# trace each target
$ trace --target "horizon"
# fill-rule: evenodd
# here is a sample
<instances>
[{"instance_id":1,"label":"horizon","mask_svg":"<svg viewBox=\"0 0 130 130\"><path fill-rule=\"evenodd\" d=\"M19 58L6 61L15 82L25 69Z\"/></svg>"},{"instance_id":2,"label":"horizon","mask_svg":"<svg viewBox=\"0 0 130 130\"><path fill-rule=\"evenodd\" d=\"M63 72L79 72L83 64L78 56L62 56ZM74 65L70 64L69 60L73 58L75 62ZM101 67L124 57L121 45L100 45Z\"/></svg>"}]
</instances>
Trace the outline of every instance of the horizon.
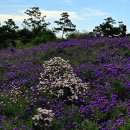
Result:
<instances>
[{"instance_id":1,"label":"horizon","mask_svg":"<svg viewBox=\"0 0 130 130\"><path fill-rule=\"evenodd\" d=\"M127 33L129 33L130 31L130 19L127 18L130 8L129 10L130 1L126 0L113 0L105 1L101 0L97 2L96 0L89 0L87 1L83 0L79 1L71 0L52 0L51 2L46 0L42 1L43 0L32 0L28 1L24 0L15 0L9 1L11 0L7 0L5 1L0 1L0 23L4 24L3 22L9 20L7 19L12 18L19 27L20 27L24 19L28 18L28 17L24 12L28 9L32 8L33 7L39 7L40 10L43 16L46 15L45 21L50 23L52 24L48 26L49 30L57 26L54 22L55 21L59 20L60 17L61 19L61 14L64 12L69 12L67 13L71 16L69 18L76 27L76 31L77 30L81 32L84 31L88 31L88 32L92 31L95 27L95 26L99 26L107 17L111 17L115 20L117 24L113 25L117 27L119 25L118 22L123 21L123 22L127 27Z\"/></svg>"}]
</instances>

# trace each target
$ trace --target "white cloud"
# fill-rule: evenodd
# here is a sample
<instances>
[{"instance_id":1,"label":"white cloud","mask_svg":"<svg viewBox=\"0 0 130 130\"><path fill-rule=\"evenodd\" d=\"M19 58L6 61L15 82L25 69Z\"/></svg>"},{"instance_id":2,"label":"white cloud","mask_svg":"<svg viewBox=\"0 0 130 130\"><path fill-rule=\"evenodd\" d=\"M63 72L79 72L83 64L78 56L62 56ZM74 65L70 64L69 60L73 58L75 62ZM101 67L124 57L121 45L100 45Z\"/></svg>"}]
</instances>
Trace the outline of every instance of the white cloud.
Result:
<instances>
[{"instance_id":1,"label":"white cloud","mask_svg":"<svg viewBox=\"0 0 130 130\"><path fill-rule=\"evenodd\" d=\"M11 18L15 21L19 21L17 22L23 21L23 20L28 18L28 16L26 14L22 13L18 14L20 15L12 14L7 14L1 13L0 16L0 21L6 21L7 19L11 19ZM41 10L41 12L43 16L46 15L46 16L45 20L59 20L59 18L60 18L62 13L67 11L53 11L45 10ZM76 20L80 20L81 18L75 13L77 12L69 11L68 14L69 14L71 19Z\"/></svg>"},{"instance_id":2,"label":"white cloud","mask_svg":"<svg viewBox=\"0 0 130 130\"><path fill-rule=\"evenodd\" d=\"M2 21L6 21L8 19L13 19L15 21L19 21L19 22L24 20L24 19L28 18L28 17L24 15L20 15L8 14L0 14L0 20Z\"/></svg>"},{"instance_id":3,"label":"white cloud","mask_svg":"<svg viewBox=\"0 0 130 130\"><path fill-rule=\"evenodd\" d=\"M70 4L71 2L71 0L64 0L64 2Z\"/></svg>"},{"instance_id":4,"label":"white cloud","mask_svg":"<svg viewBox=\"0 0 130 130\"><path fill-rule=\"evenodd\" d=\"M76 20L80 20L81 19L79 15L75 12L71 11L53 11L45 10L41 10L41 12L47 16L46 19L50 20L48 19L55 20L59 20L60 17L61 19L61 14L64 12L68 12L68 14L69 14L71 19Z\"/></svg>"},{"instance_id":5,"label":"white cloud","mask_svg":"<svg viewBox=\"0 0 130 130\"><path fill-rule=\"evenodd\" d=\"M46 20L47 22L51 21L55 21L60 19L61 18L61 14L64 12L68 12L69 16L70 14L70 20L71 18L72 22L77 21L84 21L92 17L94 17L108 15L108 13L100 11L101 10L97 10L89 8L86 8L84 9L80 12L76 13L78 12L70 11L62 11L64 10L59 11L53 10L55 11L51 10L53 11L49 10L44 10L40 9L43 16L46 15L45 21ZM28 16L23 12L26 10L21 10L23 11L17 11L19 12L18 15L14 14L7 14L1 13L0 16L0 21L2 21L2 22L12 18L16 23L19 22L19 23L23 21L23 20L28 18Z\"/></svg>"},{"instance_id":6,"label":"white cloud","mask_svg":"<svg viewBox=\"0 0 130 130\"><path fill-rule=\"evenodd\" d=\"M81 10L81 14L83 18L89 17L93 17L102 16L108 15L110 14L96 9L89 8L85 8L82 12Z\"/></svg>"},{"instance_id":7,"label":"white cloud","mask_svg":"<svg viewBox=\"0 0 130 130\"><path fill-rule=\"evenodd\" d=\"M72 0L55 0L61 4L72 5Z\"/></svg>"}]
</instances>

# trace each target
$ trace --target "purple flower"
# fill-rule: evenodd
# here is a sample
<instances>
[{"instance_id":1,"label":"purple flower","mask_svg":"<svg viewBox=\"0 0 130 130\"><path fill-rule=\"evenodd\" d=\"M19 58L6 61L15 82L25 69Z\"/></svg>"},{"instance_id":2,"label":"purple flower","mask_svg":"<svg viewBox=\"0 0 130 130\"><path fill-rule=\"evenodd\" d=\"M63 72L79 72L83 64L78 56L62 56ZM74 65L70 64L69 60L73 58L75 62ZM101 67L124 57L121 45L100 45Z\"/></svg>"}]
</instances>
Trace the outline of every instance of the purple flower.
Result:
<instances>
[{"instance_id":1,"label":"purple flower","mask_svg":"<svg viewBox=\"0 0 130 130\"><path fill-rule=\"evenodd\" d=\"M107 128L102 128L102 130L110 130Z\"/></svg>"},{"instance_id":2,"label":"purple flower","mask_svg":"<svg viewBox=\"0 0 130 130\"><path fill-rule=\"evenodd\" d=\"M1 116L0 114L0 120L6 119L6 117L5 116Z\"/></svg>"},{"instance_id":3,"label":"purple flower","mask_svg":"<svg viewBox=\"0 0 130 130\"><path fill-rule=\"evenodd\" d=\"M112 130L116 130L116 126L114 126L113 125Z\"/></svg>"},{"instance_id":4,"label":"purple flower","mask_svg":"<svg viewBox=\"0 0 130 130\"><path fill-rule=\"evenodd\" d=\"M73 121L73 125L76 125L78 123L74 122Z\"/></svg>"},{"instance_id":5,"label":"purple flower","mask_svg":"<svg viewBox=\"0 0 130 130\"><path fill-rule=\"evenodd\" d=\"M22 129L26 129L26 126L24 125L22 125Z\"/></svg>"},{"instance_id":6,"label":"purple flower","mask_svg":"<svg viewBox=\"0 0 130 130\"><path fill-rule=\"evenodd\" d=\"M14 128L13 130L18 130L18 128Z\"/></svg>"},{"instance_id":7,"label":"purple flower","mask_svg":"<svg viewBox=\"0 0 130 130\"><path fill-rule=\"evenodd\" d=\"M125 115L122 113L118 115L120 116L118 117L121 117Z\"/></svg>"},{"instance_id":8,"label":"purple flower","mask_svg":"<svg viewBox=\"0 0 130 130\"><path fill-rule=\"evenodd\" d=\"M130 118L130 106L128 106L128 115Z\"/></svg>"},{"instance_id":9,"label":"purple flower","mask_svg":"<svg viewBox=\"0 0 130 130\"><path fill-rule=\"evenodd\" d=\"M118 119L117 122L118 125L122 126L124 123L125 122L121 119Z\"/></svg>"}]
</instances>

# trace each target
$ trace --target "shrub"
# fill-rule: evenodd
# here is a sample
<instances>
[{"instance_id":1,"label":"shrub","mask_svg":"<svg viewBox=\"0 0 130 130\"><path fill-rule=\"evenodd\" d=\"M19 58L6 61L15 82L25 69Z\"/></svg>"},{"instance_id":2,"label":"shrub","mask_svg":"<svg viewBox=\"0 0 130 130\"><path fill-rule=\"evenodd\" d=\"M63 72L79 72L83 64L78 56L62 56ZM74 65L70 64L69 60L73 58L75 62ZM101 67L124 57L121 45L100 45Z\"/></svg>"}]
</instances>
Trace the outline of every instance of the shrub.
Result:
<instances>
[{"instance_id":1,"label":"shrub","mask_svg":"<svg viewBox=\"0 0 130 130\"><path fill-rule=\"evenodd\" d=\"M88 83L83 83L82 80L73 73L73 69L69 63L61 58L62 57L55 57L49 60L50 61L45 61L43 65L44 69L44 73L41 73L40 84L39 82L38 88L42 91L53 96L54 97L62 99L67 99L71 100L73 99L77 99L88 89L87 84Z\"/></svg>"},{"instance_id":2,"label":"shrub","mask_svg":"<svg viewBox=\"0 0 130 130\"><path fill-rule=\"evenodd\" d=\"M77 31L70 33L66 35L66 39L69 39L67 40L71 39L78 38L80 33Z\"/></svg>"},{"instance_id":3,"label":"shrub","mask_svg":"<svg viewBox=\"0 0 130 130\"><path fill-rule=\"evenodd\" d=\"M20 41L23 45L27 45L26 44L31 42L34 36L34 33L31 31L25 28L24 28L18 31L18 40L20 40Z\"/></svg>"},{"instance_id":4,"label":"shrub","mask_svg":"<svg viewBox=\"0 0 130 130\"><path fill-rule=\"evenodd\" d=\"M77 38L83 39L88 38L95 37L94 33L92 32L83 32L81 33L77 31L70 33L66 35L66 39L69 39L67 40Z\"/></svg>"},{"instance_id":5,"label":"shrub","mask_svg":"<svg viewBox=\"0 0 130 130\"><path fill-rule=\"evenodd\" d=\"M33 122L33 126L34 130L43 130L43 128L49 128L50 124L51 123L53 119L55 114L51 111L53 110L48 110L40 108L37 109L38 114L36 115L32 118Z\"/></svg>"},{"instance_id":6,"label":"shrub","mask_svg":"<svg viewBox=\"0 0 130 130\"><path fill-rule=\"evenodd\" d=\"M36 45L41 43L45 43L52 42L56 41L56 37L54 33L50 30L44 30L40 35L36 36L33 40L33 44Z\"/></svg>"}]
</instances>

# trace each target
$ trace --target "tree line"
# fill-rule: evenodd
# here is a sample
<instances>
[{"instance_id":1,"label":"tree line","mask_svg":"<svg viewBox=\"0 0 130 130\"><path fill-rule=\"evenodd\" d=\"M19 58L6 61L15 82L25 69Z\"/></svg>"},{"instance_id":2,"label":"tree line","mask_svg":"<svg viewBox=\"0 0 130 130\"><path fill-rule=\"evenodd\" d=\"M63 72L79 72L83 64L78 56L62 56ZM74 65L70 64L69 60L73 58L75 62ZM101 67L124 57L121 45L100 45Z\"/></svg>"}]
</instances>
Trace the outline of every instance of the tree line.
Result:
<instances>
[{"instance_id":1,"label":"tree line","mask_svg":"<svg viewBox=\"0 0 130 130\"><path fill-rule=\"evenodd\" d=\"M122 37L126 36L126 30L127 32L126 25L123 24L123 22L119 22L119 27L114 27L115 21L110 17L107 18L103 23L98 26L95 27L92 32L79 33L76 29L76 27L69 18L69 14L67 12L63 12L60 19L56 21L54 21L57 25L57 27L55 27L51 30L47 28L50 24L50 23L45 21L46 16L42 16L41 12L39 8L40 7L32 7L31 9L27 9L24 13L29 16L29 18L24 20L22 24L23 28L21 29L19 28L13 20L14 19L8 19L8 20L4 22L4 25L0 25L0 49L11 47L21 47L25 46L36 45L40 43L45 43L52 42L65 39L64 38L64 36L65 34L67 39L76 38L83 38L87 36L98 36L96 35L105 36L112 36L110 37L118 36L122 36ZM56 37L56 32L57 34L60 30L62 33L62 34L61 38Z\"/></svg>"},{"instance_id":2,"label":"tree line","mask_svg":"<svg viewBox=\"0 0 130 130\"><path fill-rule=\"evenodd\" d=\"M48 27L50 24L50 23L45 21L46 16L42 16L39 7L32 7L31 9L27 9L24 13L26 13L29 17L28 19L24 19L23 23L22 24L23 28L21 29L19 28L13 20L14 19L9 19L3 23L5 24L1 26L0 27L0 48L14 47L28 44L35 45L40 43L44 43L51 42L59 40L56 36L56 33L60 31L62 31L62 36L61 41L63 38L65 33L75 31L76 27L71 21L67 12L63 12L59 21L55 21L55 23L59 26L57 27L56 27L52 30L48 29Z\"/></svg>"}]
</instances>

